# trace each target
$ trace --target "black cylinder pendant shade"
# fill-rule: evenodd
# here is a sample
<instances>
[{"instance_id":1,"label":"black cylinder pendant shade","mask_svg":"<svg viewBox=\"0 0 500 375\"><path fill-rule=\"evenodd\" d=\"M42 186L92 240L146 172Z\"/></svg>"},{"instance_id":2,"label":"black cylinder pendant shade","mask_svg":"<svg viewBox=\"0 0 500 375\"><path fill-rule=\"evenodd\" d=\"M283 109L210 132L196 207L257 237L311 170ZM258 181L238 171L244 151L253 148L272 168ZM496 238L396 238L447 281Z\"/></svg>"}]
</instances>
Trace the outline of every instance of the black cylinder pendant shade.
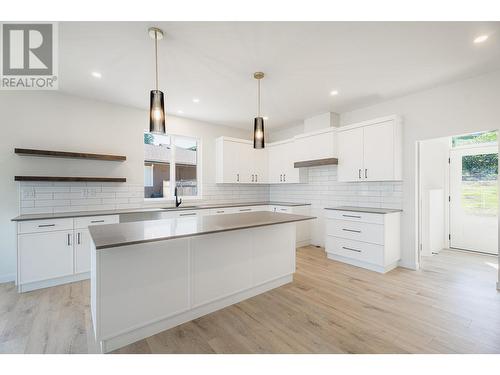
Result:
<instances>
[{"instance_id":1,"label":"black cylinder pendant shade","mask_svg":"<svg viewBox=\"0 0 500 375\"><path fill-rule=\"evenodd\" d=\"M151 90L150 95L150 132L153 133L165 134L166 132L165 122L164 99L164 95L162 91L158 90Z\"/></svg>"},{"instance_id":2,"label":"black cylinder pendant shade","mask_svg":"<svg viewBox=\"0 0 500 375\"><path fill-rule=\"evenodd\" d=\"M253 148L256 149L261 149L265 148L264 129L264 121L262 117L257 117L255 118L254 119L254 127L253 144Z\"/></svg>"}]
</instances>

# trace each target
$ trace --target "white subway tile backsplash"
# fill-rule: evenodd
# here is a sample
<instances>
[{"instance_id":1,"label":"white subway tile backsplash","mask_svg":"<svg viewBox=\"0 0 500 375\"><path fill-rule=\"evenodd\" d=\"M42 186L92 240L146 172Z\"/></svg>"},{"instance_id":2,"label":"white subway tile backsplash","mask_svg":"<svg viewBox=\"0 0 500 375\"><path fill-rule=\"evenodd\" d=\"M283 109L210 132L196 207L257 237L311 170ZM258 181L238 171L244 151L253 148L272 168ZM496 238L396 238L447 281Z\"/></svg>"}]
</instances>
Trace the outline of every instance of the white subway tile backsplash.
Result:
<instances>
[{"instance_id":1,"label":"white subway tile backsplash","mask_svg":"<svg viewBox=\"0 0 500 375\"><path fill-rule=\"evenodd\" d=\"M53 193L49 193L47 192L41 193L35 192L35 200L46 200L53 199Z\"/></svg>"}]
</instances>

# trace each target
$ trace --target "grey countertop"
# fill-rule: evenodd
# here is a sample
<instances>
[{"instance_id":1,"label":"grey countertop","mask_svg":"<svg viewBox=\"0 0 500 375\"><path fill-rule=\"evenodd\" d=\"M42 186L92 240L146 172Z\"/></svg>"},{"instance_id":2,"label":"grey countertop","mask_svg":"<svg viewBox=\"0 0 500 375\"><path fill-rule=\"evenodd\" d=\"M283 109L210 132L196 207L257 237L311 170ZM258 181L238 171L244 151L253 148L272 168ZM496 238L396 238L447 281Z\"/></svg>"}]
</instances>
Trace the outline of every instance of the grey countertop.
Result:
<instances>
[{"instance_id":1,"label":"grey countertop","mask_svg":"<svg viewBox=\"0 0 500 375\"><path fill-rule=\"evenodd\" d=\"M89 227L90 234L98 250L136 244L209 234L278 224L295 222L314 219L315 217L309 216L261 211L254 212L194 217L188 217L146 221L102 225Z\"/></svg>"},{"instance_id":2,"label":"grey countertop","mask_svg":"<svg viewBox=\"0 0 500 375\"><path fill-rule=\"evenodd\" d=\"M178 211L185 210L213 209L218 208L224 208L248 206L271 205L294 207L311 205L307 203L279 202L271 201L264 201L262 202L251 202L231 203L209 204L197 204L193 203L182 205L177 208L174 206L169 206L150 208L127 209L107 210L81 211L53 213L27 214L22 214L10 220L15 221L37 220L63 218L81 217L96 216L111 215L130 214L148 212Z\"/></svg>"},{"instance_id":3,"label":"grey countertop","mask_svg":"<svg viewBox=\"0 0 500 375\"><path fill-rule=\"evenodd\" d=\"M340 207L326 208L324 209L331 210L347 211L365 213L386 214L398 212L402 212L402 210L400 209L377 208L367 207L345 206L344 206L338 206Z\"/></svg>"}]
</instances>

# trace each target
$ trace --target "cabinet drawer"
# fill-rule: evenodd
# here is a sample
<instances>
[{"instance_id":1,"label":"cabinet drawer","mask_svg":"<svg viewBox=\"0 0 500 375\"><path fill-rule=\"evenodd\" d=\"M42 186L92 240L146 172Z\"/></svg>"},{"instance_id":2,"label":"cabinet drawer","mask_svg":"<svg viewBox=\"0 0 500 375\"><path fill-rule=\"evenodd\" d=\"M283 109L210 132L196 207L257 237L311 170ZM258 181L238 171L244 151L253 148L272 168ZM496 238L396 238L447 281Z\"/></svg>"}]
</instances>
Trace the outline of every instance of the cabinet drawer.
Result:
<instances>
[{"instance_id":1,"label":"cabinet drawer","mask_svg":"<svg viewBox=\"0 0 500 375\"><path fill-rule=\"evenodd\" d=\"M382 245L384 244L384 226L379 224L349 221L350 220L343 220L327 219L326 224L326 234L337 237L367 242Z\"/></svg>"},{"instance_id":2,"label":"cabinet drawer","mask_svg":"<svg viewBox=\"0 0 500 375\"><path fill-rule=\"evenodd\" d=\"M62 219L49 219L29 221L24 221L19 223L18 228L18 234L27 233L48 232L52 231L69 230L73 230L73 218L66 218Z\"/></svg>"},{"instance_id":3,"label":"cabinet drawer","mask_svg":"<svg viewBox=\"0 0 500 375\"><path fill-rule=\"evenodd\" d=\"M339 238L334 236L326 236L326 252L360 261L378 265L384 265L384 247L379 245L369 243L361 242L343 238Z\"/></svg>"},{"instance_id":4,"label":"cabinet drawer","mask_svg":"<svg viewBox=\"0 0 500 375\"><path fill-rule=\"evenodd\" d=\"M107 215L105 216L82 217L75 218L75 229L85 229L89 227L87 226L93 225L114 224L119 223L119 215Z\"/></svg>"},{"instance_id":5,"label":"cabinet drawer","mask_svg":"<svg viewBox=\"0 0 500 375\"><path fill-rule=\"evenodd\" d=\"M366 213L351 211L330 210L326 210L326 217L330 219L336 219L353 221L369 223L382 224L384 223L384 215L382 214Z\"/></svg>"}]
</instances>

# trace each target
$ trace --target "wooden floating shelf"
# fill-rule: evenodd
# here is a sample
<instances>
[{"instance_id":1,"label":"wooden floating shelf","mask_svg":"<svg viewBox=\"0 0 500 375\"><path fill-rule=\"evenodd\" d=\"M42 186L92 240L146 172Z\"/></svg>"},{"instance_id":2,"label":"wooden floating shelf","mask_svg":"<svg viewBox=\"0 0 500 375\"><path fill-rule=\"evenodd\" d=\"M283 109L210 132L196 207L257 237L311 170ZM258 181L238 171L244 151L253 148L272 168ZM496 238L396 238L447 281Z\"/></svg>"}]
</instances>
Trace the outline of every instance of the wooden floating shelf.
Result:
<instances>
[{"instance_id":1,"label":"wooden floating shelf","mask_svg":"<svg viewBox=\"0 0 500 375\"><path fill-rule=\"evenodd\" d=\"M19 155L29 156L48 157L62 158L81 159L97 160L110 161L125 161L127 156L117 155L99 154L89 153L71 152L59 151L43 150L31 149L15 148L14 152Z\"/></svg>"},{"instance_id":2,"label":"wooden floating shelf","mask_svg":"<svg viewBox=\"0 0 500 375\"><path fill-rule=\"evenodd\" d=\"M49 176L15 176L15 181L39 181L62 182L126 182L126 178L122 178L120 177L116 178L110 177L71 177Z\"/></svg>"},{"instance_id":3,"label":"wooden floating shelf","mask_svg":"<svg viewBox=\"0 0 500 375\"><path fill-rule=\"evenodd\" d=\"M322 159L312 160L297 162L294 163L294 168L313 167L317 166L330 165L338 165L338 159L336 158L325 158L327 159Z\"/></svg>"}]
</instances>

